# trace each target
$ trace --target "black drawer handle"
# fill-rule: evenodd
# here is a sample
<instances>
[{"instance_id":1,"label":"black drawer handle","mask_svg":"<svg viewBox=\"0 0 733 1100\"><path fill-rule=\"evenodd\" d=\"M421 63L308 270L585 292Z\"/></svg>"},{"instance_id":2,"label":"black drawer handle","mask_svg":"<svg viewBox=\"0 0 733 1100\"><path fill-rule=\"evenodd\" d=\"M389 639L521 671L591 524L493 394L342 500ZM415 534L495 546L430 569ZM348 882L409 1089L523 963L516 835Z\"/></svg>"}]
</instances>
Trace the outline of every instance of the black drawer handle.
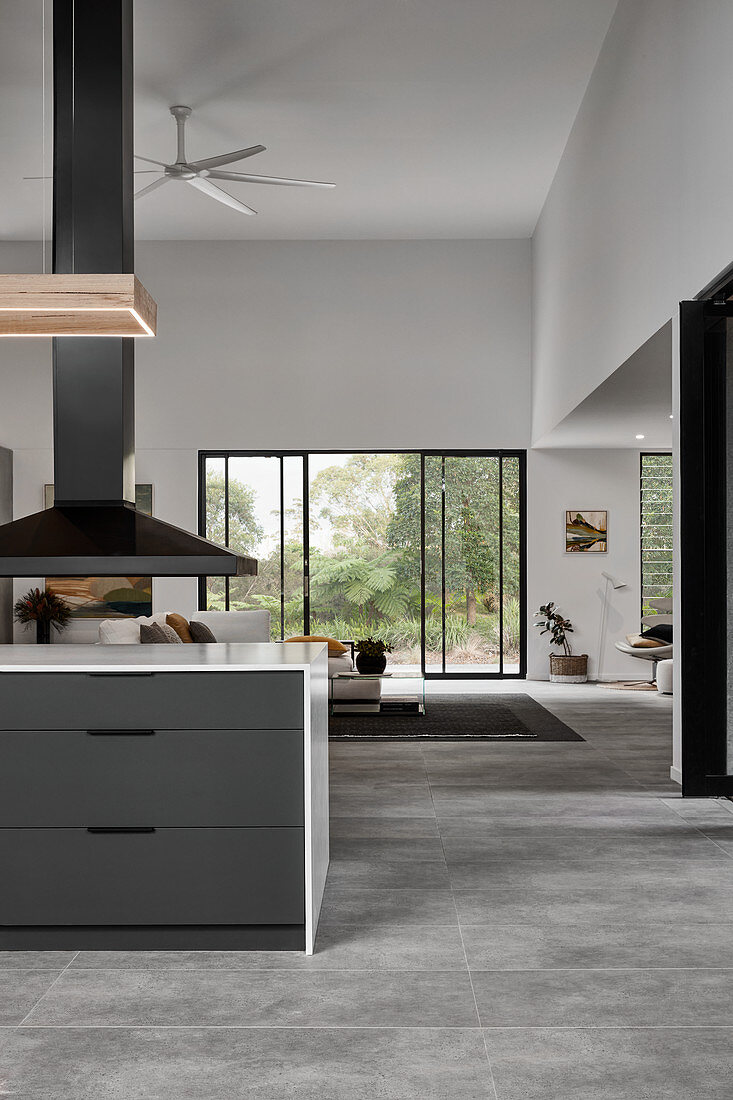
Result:
<instances>
[{"instance_id":1,"label":"black drawer handle","mask_svg":"<svg viewBox=\"0 0 733 1100\"><path fill-rule=\"evenodd\" d=\"M155 675L155 673L151 671L112 671L108 672L90 672L86 674L91 677L151 677Z\"/></svg>"},{"instance_id":2,"label":"black drawer handle","mask_svg":"<svg viewBox=\"0 0 733 1100\"><path fill-rule=\"evenodd\" d=\"M88 827L86 831L92 834L148 834L155 833L156 829L153 827Z\"/></svg>"},{"instance_id":3,"label":"black drawer handle","mask_svg":"<svg viewBox=\"0 0 733 1100\"><path fill-rule=\"evenodd\" d=\"M89 736L154 736L156 731L152 729L91 729L86 731Z\"/></svg>"}]
</instances>

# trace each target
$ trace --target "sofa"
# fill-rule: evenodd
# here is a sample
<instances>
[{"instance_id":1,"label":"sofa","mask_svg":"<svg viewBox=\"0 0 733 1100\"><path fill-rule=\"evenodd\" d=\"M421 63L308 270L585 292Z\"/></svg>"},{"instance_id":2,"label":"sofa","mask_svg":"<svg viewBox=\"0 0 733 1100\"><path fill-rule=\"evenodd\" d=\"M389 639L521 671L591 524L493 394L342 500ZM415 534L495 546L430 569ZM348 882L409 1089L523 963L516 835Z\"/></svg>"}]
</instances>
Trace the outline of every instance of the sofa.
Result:
<instances>
[{"instance_id":1,"label":"sofa","mask_svg":"<svg viewBox=\"0 0 733 1100\"><path fill-rule=\"evenodd\" d=\"M209 627L218 642L266 642L270 640L270 612L262 610L225 612L209 611L197 611L190 616L191 621L198 621ZM140 626L156 623L163 625L171 611L162 611L149 616L103 620L99 626L99 640L101 644L140 644Z\"/></svg>"},{"instance_id":2,"label":"sofa","mask_svg":"<svg viewBox=\"0 0 733 1100\"><path fill-rule=\"evenodd\" d=\"M265 610L245 611L196 611L190 617L191 622L200 622L208 627L218 642L229 643L270 642L270 613ZM132 618L102 620L99 627L99 644L140 644L140 626L155 623L163 625L171 612L162 611L152 615ZM332 686L334 701L362 701L377 704L381 698L381 681L369 679L360 680L356 678L336 681ZM338 655L328 654L328 678L333 678L339 673L355 671L353 650Z\"/></svg>"}]
</instances>

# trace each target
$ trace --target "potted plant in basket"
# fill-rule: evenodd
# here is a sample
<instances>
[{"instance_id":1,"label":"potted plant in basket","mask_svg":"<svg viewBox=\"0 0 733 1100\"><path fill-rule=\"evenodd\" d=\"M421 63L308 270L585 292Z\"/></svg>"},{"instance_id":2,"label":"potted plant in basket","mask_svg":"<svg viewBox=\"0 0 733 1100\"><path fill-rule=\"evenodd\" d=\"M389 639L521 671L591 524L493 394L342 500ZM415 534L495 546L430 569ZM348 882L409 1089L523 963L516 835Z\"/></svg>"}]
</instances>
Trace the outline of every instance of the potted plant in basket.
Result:
<instances>
[{"instance_id":1,"label":"potted plant in basket","mask_svg":"<svg viewBox=\"0 0 733 1100\"><path fill-rule=\"evenodd\" d=\"M582 683L587 681L587 654L573 655L568 635L573 632L572 622L561 615L553 601L548 603L535 612L535 618L541 620L533 624L540 629L541 634L549 633L551 637L550 644L562 648L563 654L550 654L550 682Z\"/></svg>"},{"instance_id":2,"label":"potted plant in basket","mask_svg":"<svg viewBox=\"0 0 733 1100\"><path fill-rule=\"evenodd\" d=\"M50 643L51 625L60 633L66 626L71 616L71 609L63 599L48 589L35 588L30 590L14 604L14 620L26 625L36 622L36 643Z\"/></svg>"},{"instance_id":3,"label":"potted plant in basket","mask_svg":"<svg viewBox=\"0 0 733 1100\"><path fill-rule=\"evenodd\" d=\"M357 641L355 645L356 654L356 669L363 675L374 675L383 673L386 667L386 653L392 652L392 646L379 639L375 639L370 636L365 639Z\"/></svg>"}]
</instances>

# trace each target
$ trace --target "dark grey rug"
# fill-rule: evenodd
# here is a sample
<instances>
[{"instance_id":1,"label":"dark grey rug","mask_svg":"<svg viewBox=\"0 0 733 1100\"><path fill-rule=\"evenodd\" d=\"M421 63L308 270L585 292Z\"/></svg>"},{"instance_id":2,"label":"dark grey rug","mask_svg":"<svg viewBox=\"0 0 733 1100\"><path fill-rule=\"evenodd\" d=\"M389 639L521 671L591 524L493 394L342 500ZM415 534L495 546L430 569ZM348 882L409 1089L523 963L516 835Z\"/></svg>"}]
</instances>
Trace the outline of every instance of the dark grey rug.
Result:
<instances>
[{"instance_id":1,"label":"dark grey rug","mask_svg":"<svg viewBox=\"0 0 733 1100\"><path fill-rule=\"evenodd\" d=\"M332 741L393 741L397 740L492 741L584 741L582 737L562 722L529 695L517 693L490 695L456 694L426 697L426 715L401 714L336 715L329 719L329 736Z\"/></svg>"}]
</instances>

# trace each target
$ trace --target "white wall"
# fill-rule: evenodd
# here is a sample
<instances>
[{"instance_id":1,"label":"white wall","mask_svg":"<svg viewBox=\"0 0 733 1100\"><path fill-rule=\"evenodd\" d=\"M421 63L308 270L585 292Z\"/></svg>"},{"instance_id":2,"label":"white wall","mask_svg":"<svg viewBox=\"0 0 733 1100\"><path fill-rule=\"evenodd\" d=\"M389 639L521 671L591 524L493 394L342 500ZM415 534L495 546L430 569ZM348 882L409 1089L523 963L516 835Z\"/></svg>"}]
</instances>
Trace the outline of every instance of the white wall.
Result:
<instances>
[{"instance_id":1,"label":"white wall","mask_svg":"<svg viewBox=\"0 0 733 1100\"><path fill-rule=\"evenodd\" d=\"M137 247L137 271L159 303L159 336L136 342L136 480L153 482L155 515L193 531L197 525L197 451L205 448L284 449L466 447L527 447L530 421L530 246L528 241L348 242L144 242ZM52 480L50 340L0 340L0 443L15 450L15 516L21 516L42 508L42 485ZM193 610L197 601L195 580L159 579L154 582L154 606ZM39 245L0 245L0 270L39 270ZM68 637L85 638L92 627L77 623Z\"/></svg>"},{"instance_id":2,"label":"white wall","mask_svg":"<svg viewBox=\"0 0 733 1100\"><path fill-rule=\"evenodd\" d=\"M405 448L421 446L523 446L529 437L530 249L529 241L377 242L160 242L138 246L138 273L159 302L159 337L138 343L137 431L140 447L180 447L188 439L197 447L284 448Z\"/></svg>"},{"instance_id":3,"label":"white wall","mask_svg":"<svg viewBox=\"0 0 733 1100\"><path fill-rule=\"evenodd\" d=\"M534 346L533 440L538 441L676 313L678 301L693 296L733 260L733 207L728 198L733 178L733 150L719 106L733 99L733 68L730 63L730 44L733 39L733 6L725 0L621 0L540 218L533 242Z\"/></svg>"},{"instance_id":4,"label":"white wall","mask_svg":"<svg viewBox=\"0 0 733 1100\"><path fill-rule=\"evenodd\" d=\"M640 605L639 502L639 451L626 450L570 450L530 450L528 461L528 602L530 625L533 612L552 599L574 625L573 652L589 654L589 678L598 677L599 630L605 582L601 576L603 570L626 582L628 587L610 592L602 676L603 680L638 679L646 676L646 667L615 649L614 642L639 629ZM608 510L608 553L565 553L565 510ZM548 638L531 624L528 629L528 677L547 680L549 651Z\"/></svg>"}]
</instances>

